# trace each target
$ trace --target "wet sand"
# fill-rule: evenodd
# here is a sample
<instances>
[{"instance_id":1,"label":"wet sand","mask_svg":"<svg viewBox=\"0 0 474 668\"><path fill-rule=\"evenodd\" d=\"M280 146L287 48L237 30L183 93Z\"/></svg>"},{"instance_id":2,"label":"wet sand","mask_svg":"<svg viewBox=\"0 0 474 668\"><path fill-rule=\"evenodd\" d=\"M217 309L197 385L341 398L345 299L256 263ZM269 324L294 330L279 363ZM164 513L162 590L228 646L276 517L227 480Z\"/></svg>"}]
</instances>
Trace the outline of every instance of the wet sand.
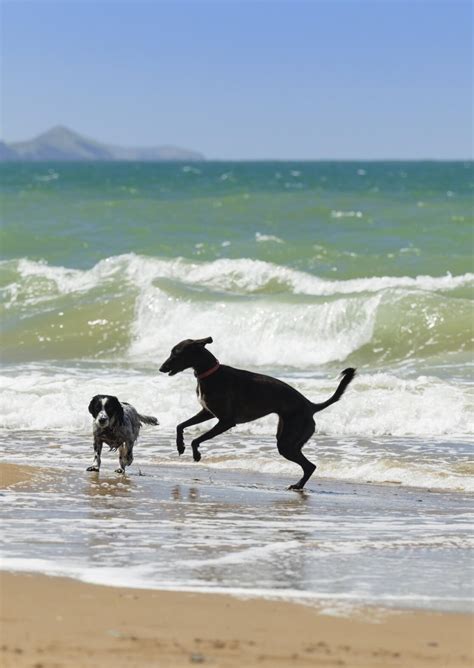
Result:
<instances>
[{"instance_id":1,"label":"wet sand","mask_svg":"<svg viewBox=\"0 0 474 668\"><path fill-rule=\"evenodd\" d=\"M472 613L472 541L468 518L472 502L471 495L433 492L390 485L358 484L317 478L303 495L286 491L287 477L230 470L214 470L208 466L146 462L142 469L122 476L113 473L114 457L105 458L101 474L85 472L90 458L70 456L81 451L75 441L65 440L66 453L37 443L33 435L31 449L47 453L33 471L16 461L15 479L24 480L3 490L4 501L0 514L4 538L2 566L5 570L71 577L91 584L269 598L315 604L329 612L350 613L353 608L383 607ZM47 465L54 453L55 469Z\"/></svg>"},{"instance_id":2,"label":"wet sand","mask_svg":"<svg viewBox=\"0 0 474 668\"><path fill-rule=\"evenodd\" d=\"M348 618L323 615L314 608L296 604L258 599L242 600L224 595L194 594L98 586L62 578L2 572L1 577L1 660L4 668L49 667L79 668L87 666L115 667L130 666L157 666L177 668L197 664L228 667L252 666L400 666L414 668L425 666L462 667L472 665L472 617L465 614L417 612L385 612L368 610Z\"/></svg>"},{"instance_id":3,"label":"wet sand","mask_svg":"<svg viewBox=\"0 0 474 668\"><path fill-rule=\"evenodd\" d=\"M2 462L0 465L0 489L6 488L19 483L26 483L32 481L38 474L40 470L38 468L25 465L20 465Z\"/></svg>"},{"instance_id":4,"label":"wet sand","mask_svg":"<svg viewBox=\"0 0 474 668\"><path fill-rule=\"evenodd\" d=\"M0 665L5 668L77 668L93 666L121 668L126 666L176 668L197 664L226 667L255 666L338 666L418 668L422 666L465 667L473 665L473 616L462 613L390 610L359 605L356 609L344 608L345 616L324 615L326 608L254 597L244 599L224 594L195 593L91 584L72 579L4 570L0 574L1 613ZM74 481L73 492L77 492L76 485L92 485L90 498L100 500L100 514L107 509L103 504L113 503L113 514L104 516L107 523L124 509L116 505L123 497L127 501L135 484L133 477L123 491L124 482L118 482L117 490L107 475L97 480L60 469L55 471L14 464L1 464L0 472L1 487L39 488L49 497L51 490ZM160 485L153 484L153 477L138 478L141 487L148 483L179 509L185 502L188 515L196 503L197 488L181 483L180 490L166 482L164 472L160 470ZM182 569L183 549L167 552L177 570ZM104 525L96 535L108 542L110 563L111 537ZM137 517L129 517L129 526L136 526ZM316 496L319 505L330 495ZM229 495L229 479L225 478L225 494ZM107 560L101 552L100 563L107 567ZM254 493L251 488L245 488L245 498ZM291 495L290 502L301 502L300 497ZM57 551L65 543L57 542L52 545ZM194 525L198 519L196 511L190 520ZM221 494L215 484L212 493ZM119 543L120 550L126 550L126 544ZM127 556L130 569L135 564Z\"/></svg>"}]
</instances>

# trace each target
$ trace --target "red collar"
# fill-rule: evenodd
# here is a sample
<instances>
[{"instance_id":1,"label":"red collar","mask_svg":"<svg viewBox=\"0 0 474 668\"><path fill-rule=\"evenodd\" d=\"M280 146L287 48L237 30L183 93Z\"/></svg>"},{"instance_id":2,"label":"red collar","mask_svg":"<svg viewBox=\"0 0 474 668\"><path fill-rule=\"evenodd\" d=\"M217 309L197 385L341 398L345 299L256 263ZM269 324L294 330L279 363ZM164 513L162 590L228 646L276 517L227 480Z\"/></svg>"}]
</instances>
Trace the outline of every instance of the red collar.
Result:
<instances>
[{"instance_id":1,"label":"red collar","mask_svg":"<svg viewBox=\"0 0 474 668\"><path fill-rule=\"evenodd\" d=\"M204 372L200 374L196 374L196 379L201 380L209 376L217 371L221 364L217 361L216 365Z\"/></svg>"}]
</instances>

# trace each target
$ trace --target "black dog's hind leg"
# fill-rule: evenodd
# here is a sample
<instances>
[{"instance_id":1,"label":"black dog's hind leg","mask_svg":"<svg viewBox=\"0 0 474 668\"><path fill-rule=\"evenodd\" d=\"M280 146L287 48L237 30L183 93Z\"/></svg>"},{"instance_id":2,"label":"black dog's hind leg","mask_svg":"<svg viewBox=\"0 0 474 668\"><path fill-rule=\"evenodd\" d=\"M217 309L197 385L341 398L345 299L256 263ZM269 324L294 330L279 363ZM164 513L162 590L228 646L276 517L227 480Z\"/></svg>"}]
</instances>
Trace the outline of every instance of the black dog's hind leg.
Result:
<instances>
[{"instance_id":1,"label":"black dog's hind leg","mask_svg":"<svg viewBox=\"0 0 474 668\"><path fill-rule=\"evenodd\" d=\"M201 455L198 448L201 443L205 441L209 440L218 435L230 429L235 426L235 422L231 420L220 420L213 428L199 437L193 440L191 444L193 451L193 459L197 462L201 460Z\"/></svg>"},{"instance_id":2,"label":"black dog's hind leg","mask_svg":"<svg viewBox=\"0 0 474 668\"><path fill-rule=\"evenodd\" d=\"M288 489L293 490L301 490L314 472L316 466L305 457L301 451L302 447L313 434L315 430L315 425L312 417L299 417L285 418L280 417L277 433L277 444L279 452L285 458L300 465L303 470L303 475L297 483L290 485Z\"/></svg>"},{"instance_id":3,"label":"black dog's hind leg","mask_svg":"<svg viewBox=\"0 0 474 668\"><path fill-rule=\"evenodd\" d=\"M101 440L94 438L94 464L86 469L88 471L93 471L98 472L100 468L101 462L101 456L102 448L103 444Z\"/></svg>"},{"instance_id":4,"label":"black dog's hind leg","mask_svg":"<svg viewBox=\"0 0 474 668\"><path fill-rule=\"evenodd\" d=\"M176 440L177 448L179 455L183 454L185 450L183 433L184 429L190 426L198 424L216 417L206 409L202 409L199 413L185 421L177 425L176 432Z\"/></svg>"},{"instance_id":5,"label":"black dog's hind leg","mask_svg":"<svg viewBox=\"0 0 474 668\"><path fill-rule=\"evenodd\" d=\"M119 448L119 461L120 467L114 471L117 473L125 474L125 468L131 465L133 461L133 443L123 443Z\"/></svg>"}]
</instances>

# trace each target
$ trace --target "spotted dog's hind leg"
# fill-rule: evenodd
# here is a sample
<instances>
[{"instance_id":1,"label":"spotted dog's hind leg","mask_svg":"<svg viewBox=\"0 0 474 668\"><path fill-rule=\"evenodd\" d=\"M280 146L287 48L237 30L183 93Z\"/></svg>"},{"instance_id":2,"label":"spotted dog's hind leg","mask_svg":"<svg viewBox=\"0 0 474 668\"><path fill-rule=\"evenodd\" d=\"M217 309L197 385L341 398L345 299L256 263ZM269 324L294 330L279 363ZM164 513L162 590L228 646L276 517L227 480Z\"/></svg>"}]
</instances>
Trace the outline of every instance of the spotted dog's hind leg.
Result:
<instances>
[{"instance_id":1,"label":"spotted dog's hind leg","mask_svg":"<svg viewBox=\"0 0 474 668\"><path fill-rule=\"evenodd\" d=\"M129 443L131 442L122 444L119 448L119 461L120 467L114 471L117 473L124 474L126 467L131 465L133 461L133 442Z\"/></svg>"},{"instance_id":2,"label":"spotted dog's hind leg","mask_svg":"<svg viewBox=\"0 0 474 668\"><path fill-rule=\"evenodd\" d=\"M102 448L103 444L101 440L97 438L94 438L94 464L86 469L88 471L92 471L97 472L100 470L101 460L101 456Z\"/></svg>"}]
</instances>

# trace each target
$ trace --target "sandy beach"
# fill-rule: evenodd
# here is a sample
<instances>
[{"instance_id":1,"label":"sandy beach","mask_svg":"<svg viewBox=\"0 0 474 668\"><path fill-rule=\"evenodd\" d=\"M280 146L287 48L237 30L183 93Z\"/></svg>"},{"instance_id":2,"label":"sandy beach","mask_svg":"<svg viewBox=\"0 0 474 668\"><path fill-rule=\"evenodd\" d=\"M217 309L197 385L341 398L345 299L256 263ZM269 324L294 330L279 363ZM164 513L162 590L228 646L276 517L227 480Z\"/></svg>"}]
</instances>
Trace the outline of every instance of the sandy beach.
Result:
<instances>
[{"instance_id":1,"label":"sandy beach","mask_svg":"<svg viewBox=\"0 0 474 668\"><path fill-rule=\"evenodd\" d=\"M240 600L229 596L152 591L91 585L67 579L3 572L1 576L2 607L1 612L2 641L2 665L6 668L108 666L149 666L178 667L199 664L218 666L361 666L448 667L472 665L472 618L463 614L412 612L383 613L374 609L350 618L322 615L314 608L296 604L263 600Z\"/></svg>"}]
</instances>

